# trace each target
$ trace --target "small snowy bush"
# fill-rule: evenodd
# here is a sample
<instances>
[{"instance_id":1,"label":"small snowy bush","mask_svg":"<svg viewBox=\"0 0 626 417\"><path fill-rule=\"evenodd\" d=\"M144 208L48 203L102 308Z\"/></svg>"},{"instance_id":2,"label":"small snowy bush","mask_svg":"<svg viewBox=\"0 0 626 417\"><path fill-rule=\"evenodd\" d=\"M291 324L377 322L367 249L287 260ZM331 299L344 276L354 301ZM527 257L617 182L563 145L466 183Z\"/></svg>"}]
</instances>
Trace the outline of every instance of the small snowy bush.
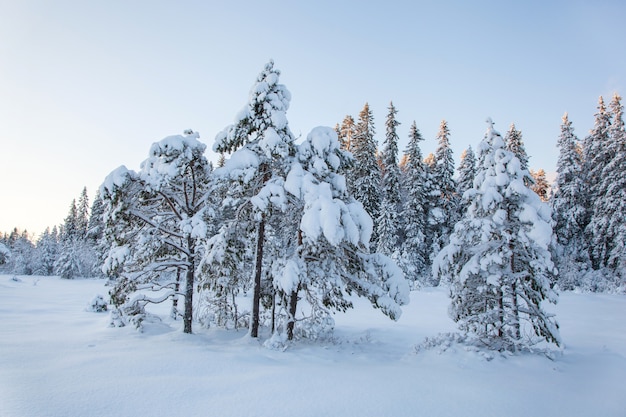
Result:
<instances>
[{"instance_id":1,"label":"small snowy bush","mask_svg":"<svg viewBox=\"0 0 626 417\"><path fill-rule=\"evenodd\" d=\"M98 294L92 299L87 308L87 311L96 312L106 312L108 309L108 305L106 301L104 299L102 295Z\"/></svg>"}]
</instances>

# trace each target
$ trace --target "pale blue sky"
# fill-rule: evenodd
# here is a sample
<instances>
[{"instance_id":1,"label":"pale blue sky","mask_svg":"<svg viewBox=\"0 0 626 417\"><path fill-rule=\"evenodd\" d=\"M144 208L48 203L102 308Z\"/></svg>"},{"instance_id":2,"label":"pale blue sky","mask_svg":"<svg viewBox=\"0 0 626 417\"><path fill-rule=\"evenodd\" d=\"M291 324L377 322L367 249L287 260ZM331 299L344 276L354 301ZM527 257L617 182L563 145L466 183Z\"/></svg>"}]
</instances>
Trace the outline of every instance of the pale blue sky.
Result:
<instances>
[{"instance_id":1,"label":"pale blue sky","mask_svg":"<svg viewBox=\"0 0 626 417\"><path fill-rule=\"evenodd\" d=\"M246 101L249 88L268 59L273 58L293 99L287 116L293 133L304 136L316 125L333 126L349 113L356 117L366 101L373 109L380 145L384 138L384 122L391 99L398 110L403 150L411 121L415 120L425 139L423 153L435 150L435 138L441 119L448 120L455 159L469 145L476 146L486 130L485 117L490 116L503 134L513 121L523 134L532 167L554 171L558 153L556 145L562 114L567 111L580 138L592 127L598 96L608 99L616 91L626 95L626 4L622 1L266 1L68 1L0 0L0 232L16 227L38 233L64 220L71 202L86 185L92 197L106 175L121 164L136 170L154 141L190 128L200 132L201 139L211 147L215 134L230 122Z\"/></svg>"}]
</instances>

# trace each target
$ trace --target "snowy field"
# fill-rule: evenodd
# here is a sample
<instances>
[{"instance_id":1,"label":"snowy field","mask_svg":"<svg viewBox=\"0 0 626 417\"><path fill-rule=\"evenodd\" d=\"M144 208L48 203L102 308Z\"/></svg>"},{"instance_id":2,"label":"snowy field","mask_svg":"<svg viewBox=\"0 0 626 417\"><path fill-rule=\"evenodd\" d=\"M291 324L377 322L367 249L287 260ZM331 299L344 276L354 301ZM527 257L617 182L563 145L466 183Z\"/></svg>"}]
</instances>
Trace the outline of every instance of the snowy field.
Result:
<instances>
[{"instance_id":1,"label":"snowy field","mask_svg":"<svg viewBox=\"0 0 626 417\"><path fill-rule=\"evenodd\" d=\"M107 295L103 280L65 280L47 277L19 277L20 283L0 275L0 417L82 416L326 416L569 416L626 417L626 296L564 293L555 309L566 348L552 360L541 354L490 357L453 344L448 350L441 347L416 352L415 346L428 337L455 330L455 324L447 318L448 295L441 289L413 292L411 304L405 307L402 318L396 324L359 299L351 312L336 316L335 340L313 344L301 341L285 351L272 351L245 337L245 331L204 330L196 325L194 335L183 335L180 322L147 325L144 334L129 328L107 328L108 314L88 312L85 305L97 294Z\"/></svg>"}]
</instances>

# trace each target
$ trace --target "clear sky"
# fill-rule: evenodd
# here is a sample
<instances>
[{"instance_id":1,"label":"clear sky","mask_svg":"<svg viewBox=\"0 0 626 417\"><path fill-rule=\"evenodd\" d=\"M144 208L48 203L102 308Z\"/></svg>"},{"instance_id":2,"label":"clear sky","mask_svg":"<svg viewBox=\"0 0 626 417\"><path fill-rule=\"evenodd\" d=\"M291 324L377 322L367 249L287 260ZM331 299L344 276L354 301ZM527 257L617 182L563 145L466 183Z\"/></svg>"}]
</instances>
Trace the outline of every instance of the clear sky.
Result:
<instances>
[{"instance_id":1,"label":"clear sky","mask_svg":"<svg viewBox=\"0 0 626 417\"><path fill-rule=\"evenodd\" d=\"M425 138L422 148L424 155L435 150L435 139L441 119L448 120L455 159L469 145L476 147L486 130L485 118L490 115L503 135L512 122L522 131L531 167L554 171L558 154L556 146L562 115L567 111L580 138L591 129L599 95L608 101L615 91L626 95L626 1L554 1L377 1L236 1L86 0L68 1L0 0L0 232L16 227L40 234L46 227L61 224L73 200L86 185L91 199L107 174L121 164L137 170L153 142L191 127L211 147L215 134L229 124L247 100L248 90L270 57L282 73L281 80L293 94L288 119L293 133L304 136L316 125L336 126L348 113L356 117L366 101L371 105L381 146L384 138L384 122L390 100L397 107L402 151L413 119Z\"/></svg>"}]
</instances>

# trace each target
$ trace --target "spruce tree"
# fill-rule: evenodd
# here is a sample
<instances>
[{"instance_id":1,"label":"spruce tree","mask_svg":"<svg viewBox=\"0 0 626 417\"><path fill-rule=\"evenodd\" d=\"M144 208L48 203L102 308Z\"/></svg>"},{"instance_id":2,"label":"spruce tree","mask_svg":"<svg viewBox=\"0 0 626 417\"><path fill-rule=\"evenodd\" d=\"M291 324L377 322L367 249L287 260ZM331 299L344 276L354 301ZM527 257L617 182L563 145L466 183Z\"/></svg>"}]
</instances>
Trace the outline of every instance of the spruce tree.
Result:
<instances>
[{"instance_id":1,"label":"spruce tree","mask_svg":"<svg viewBox=\"0 0 626 417\"><path fill-rule=\"evenodd\" d=\"M561 131L557 144L559 148L559 155L557 163L557 174L554 194L550 201L553 213L554 225L554 231L556 239L556 259L559 272L559 285L561 289L571 290L580 285L579 277L590 265L585 243L584 230L585 225L584 176L582 169L582 159L578 144L578 139L574 133L574 130L566 112L562 119Z\"/></svg>"},{"instance_id":2,"label":"spruce tree","mask_svg":"<svg viewBox=\"0 0 626 417\"><path fill-rule=\"evenodd\" d=\"M437 138L438 145L434 155L433 183L434 185L429 215L429 221L431 229L431 250L432 256L435 256L443 246L447 245L449 236L458 218L458 213L459 201L454 178L454 161L449 139L450 133L447 123L444 119L441 123ZM433 284L438 285L438 280L434 279Z\"/></svg>"},{"instance_id":3,"label":"spruce tree","mask_svg":"<svg viewBox=\"0 0 626 417\"><path fill-rule=\"evenodd\" d=\"M403 187L406 191L402 212L404 231L404 239L401 250L402 254L401 264L408 279L414 282L423 281L427 270L427 253L425 241L425 232L427 225L428 198L426 188L427 174L420 147L420 143L423 139L414 121L410 127L408 147L405 152L406 158L404 181Z\"/></svg>"},{"instance_id":4,"label":"spruce tree","mask_svg":"<svg viewBox=\"0 0 626 417\"><path fill-rule=\"evenodd\" d=\"M398 164L398 142L397 127L400 123L396 119L397 111L391 102L388 115L386 121L386 135L383 149L381 157L383 167L382 174L382 199L377 228L378 239L377 252L398 258L399 247L401 242L400 235L401 230L400 217L401 206L400 185L400 180L401 176Z\"/></svg>"},{"instance_id":5,"label":"spruce tree","mask_svg":"<svg viewBox=\"0 0 626 417\"><path fill-rule=\"evenodd\" d=\"M341 146L341 148L347 151L352 151L352 144L356 131L356 127L355 122L353 116L347 115L342 122L340 127L338 127L337 131L339 139Z\"/></svg>"},{"instance_id":6,"label":"spruce tree","mask_svg":"<svg viewBox=\"0 0 626 417\"><path fill-rule=\"evenodd\" d=\"M549 192L550 186L547 180L545 170L541 168L536 171L530 170L530 174L533 179L533 184L532 182L531 188L544 202L548 201L549 197Z\"/></svg>"},{"instance_id":7,"label":"spruce tree","mask_svg":"<svg viewBox=\"0 0 626 417\"><path fill-rule=\"evenodd\" d=\"M529 158L527 154L523 140L521 131L516 129L515 124L511 124L509 129L506 134L504 139L505 143L505 148L509 151L513 153L519 160L521 165L521 170L529 170Z\"/></svg>"},{"instance_id":8,"label":"spruce tree","mask_svg":"<svg viewBox=\"0 0 626 417\"><path fill-rule=\"evenodd\" d=\"M602 150L602 156L596 159L597 163L602 164L602 171L598 175L598 183L595 198L593 202L591 219L587 229L591 238L590 245L592 260L596 268L607 267L613 271L617 268L624 265L623 245L619 243L625 237L624 230L625 225L624 214L626 210L626 134L623 117L623 107L620 96L615 94L610 104L608 113L611 117L611 122L607 128L607 139ZM590 172L590 179L594 179L593 172Z\"/></svg>"},{"instance_id":9,"label":"spruce tree","mask_svg":"<svg viewBox=\"0 0 626 417\"><path fill-rule=\"evenodd\" d=\"M381 195L380 191L381 175L380 168L377 159L377 145L374 137L375 133L374 120L373 115L367 102L360 113L355 132L351 148L355 161L354 165L349 174L348 183L351 193L357 201L360 201L369 215L375 220L374 227L374 233L371 244L371 249L376 249L378 240L377 231L377 222L380 212Z\"/></svg>"},{"instance_id":10,"label":"spruce tree","mask_svg":"<svg viewBox=\"0 0 626 417\"><path fill-rule=\"evenodd\" d=\"M611 115L607 110L602 97L599 97L598 110L595 116L594 127L588 136L584 139L583 148L584 165L586 176L586 204L588 223L585 229L590 251L590 256L593 268L598 269L604 266L607 259L609 250L607 240L603 235L608 220L603 216L607 214L604 210L606 206L604 197L607 185L604 171L612 159L610 137L609 132L611 125Z\"/></svg>"},{"instance_id":11,"label":"spruce tree","mask_svg":"<svg viewBox=\"0 0 626 417\"><path fill-rule=\"evenodd\" d=\"M476 162L475 155L471 146L462 152L458 168L457 193L461 200L464 193L473 187L473 183L476 172ZM459 213L459 217L461 217L467 207L463 201L460 201L459 206L460 208Z\"/></svg>"},{"instance_id":12,"label":"spruce tree","mask_svg":"<svg viewBox=\"0 0 626 417\"><path fill-rule=\"evenodd\" d=\"M485 138L479 146L479 167L473 189L464 194L469 201L469 207L464 217L456 225L449 244L439 254L433 266L433 274L452 282L450 293L452 301L449 311L452 319L459 324L460 329L475 339L475 343L485 344L492 349L513 351L543 340L561 345L558 326L553 317L542 309L541 304L545 299L555 303L558 297L551 287L551 277L555 270L549 250L552 235L549 207L524 184L525 173L518 158L511 152L504 149L504 142L489 118L489 125Z\"/></svg>"},{"instance_id":13,"label":"spruce tree","mask_svg":"<svg viewBox=\"0 0 626 417\"><path fill-rule=\"evenodd\" d=\"M77 205L76 218L76 222L77 232L79 237L84 240L86 237L88 230L88 226L90 215L89 199L86 186L84 187L79 198Z\"/></svg>"}]
</instances>

